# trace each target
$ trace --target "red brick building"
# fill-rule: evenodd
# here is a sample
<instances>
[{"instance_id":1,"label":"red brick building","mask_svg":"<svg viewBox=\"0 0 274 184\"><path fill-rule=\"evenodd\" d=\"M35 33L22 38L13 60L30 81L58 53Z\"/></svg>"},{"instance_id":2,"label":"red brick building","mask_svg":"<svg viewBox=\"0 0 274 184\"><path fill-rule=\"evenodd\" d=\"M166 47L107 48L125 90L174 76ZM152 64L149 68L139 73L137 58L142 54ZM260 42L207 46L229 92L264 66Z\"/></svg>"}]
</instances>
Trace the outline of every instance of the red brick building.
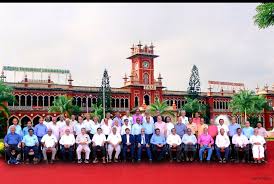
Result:
<instances>
[{"instance_id":1,"label":"red brick building","mask_svg":"<svg viewBox=\"0 0 274 184\"><path fill-rule=\"evenodd\" d=\"M185 104L186 91L179 91L165 90L162 84L162 78L160 74L155 79L154 61L158 56L154 54L154 45L144 46L139 43L138 45L131 48L131 55L127 59L131 60L131 71L130 76L124 76L124 85L120 88L112 88L112 101L111 105L113 110L124 112L138 106L148 105L155 102L156 98L161 101L166 100L169 105L179 109ZM48 107L51 106L55 98L60 95L67 95L73 97L73 103L81 107L83 112L91 112L91 104L97 102L99 87L83 86L72 85L73 81L70 72L66 84L58 84L51 80L50 75L48 80L30 80L26 75L21 82L6 82L7 85L14 87L14 94L18 103L8 104L12 114L11 119L14 117L18 118L21 123L24 124L29 120L35 123L38 122L39 117L44 117L49 114L51 116L57 116L60 114L54 113L48 113ZM213 92L211 87L209 87L207 92L202 92L200 100L201 103L208 104L210 111L210 117L214 118L221 114L231 115L228 105L232 95L235 93L235 90L226 91L222 89L218 91ZM273 128L274 111L264 111L260 116L260 117L267 129ZM271 106L273 106L274 94L274 90L269 90L266 85L263 90L256 89L257 94L264 94L267 98ZM241 120L241 115L237 116L239 123ZM2 73L2 80L6 76Z\"/></svg>"}]
</instances>

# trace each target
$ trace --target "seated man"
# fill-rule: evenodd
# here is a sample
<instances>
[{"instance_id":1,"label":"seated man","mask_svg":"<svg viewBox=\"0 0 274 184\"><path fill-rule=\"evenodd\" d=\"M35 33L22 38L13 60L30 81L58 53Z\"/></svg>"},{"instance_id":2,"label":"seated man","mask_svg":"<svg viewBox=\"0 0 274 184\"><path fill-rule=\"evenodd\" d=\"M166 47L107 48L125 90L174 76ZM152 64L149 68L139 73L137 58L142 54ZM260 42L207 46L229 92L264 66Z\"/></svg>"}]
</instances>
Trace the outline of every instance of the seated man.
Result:
<instances>
[{"instance_id":1,"label":"seated man","mask_svg":"<svg viewBox=\"0 0 274 184\"><path fill-rule=\"evenodd\" d=\"M65 132L65 134L61 136L61 138L59 142L61 146L61 151L63 160L66 160L66 152L68 152L69 157L69 161L73 161L73 156L75 140L75 137L73 133L70 129L66 129Z\"/></svg>"},{"instance_id":2,"label":"seated man","mask_svg":"<svg viewBox=\"0 0 274 184\"><path fill-rule=\"evenodd\" d=\"M145 128L142 128L141 130L141 134L140 134L136 137L136 141L138 145L137 158L138 162L142 161L141 160L142 149L146 149L147 155L149 159L149 162L152 162L152 157L150 147L150 137L149 139L150 135L149 134L145 134Z\"/></svg>"},{"instance_id":3,"label":"seated man","mask_svg":"<svg viewBox=\"0 0 274 184\"><path fill-rule=\"evenodd\" d=\"M50 150L52 154L51 157L51 163L53 163L55 159L56 151L56 145L58 142L55 136L54 134L53 136L52 129L48 129L47 132L47 134L42 137L41 142L43 146L42 153L43 153L43 157L45 162L48 163L47 156L47 151Z\"/></svg>"},{"instance_id":4,"label":"seated man","mask_svg":"<svg viewBox=\"0 0 274 184\"><path fill-rule=\"evenodd\" d=\"M9 158L8 163L11 164L19 164L21 148L21 143L22 139L20 135L16 133L15 134L16 127L14 126L10 126L10 133L7 134L4 138L5 151L8 158Z\"/></svg>"},{"instance_id":5,"label":"seated man","mask_svg":"<svg viewBox=\"0 0 274 184\"><path fill-rule=\"evenodd\" d=\"M90 136L86 133L86 129L84 128L81 129L81 134L77 135L76 140L76 142L78 145L77 149L76 149L78 161L79 165L81 162L82 164L81 153L84 149L85 155L85 159L84 163L89 163L90 150L91 152L89 145L91 142Z\"/></svg>"},{"instance_id":6,"label":"seated man","mask_svg":"<svg viewBox=\"0 0 274 184\"><path fill-rule=\"evenodd\" d=\"M170 162L174 161L173 160L172 153L172 149L176 149L176 161L178 162L182 161L180 160L181 154L181 145L182 141L179 135L177 134L176 133L176 129L174 128L171 129L171 134L169 134L166 141L169 146L169 148Z\"/></svg>"},{"instance_id":7,"label":"seated man","mask_svg":"<svg viewBox=\"0 0 274 184\"><path fill-rule=\"evenodd\" d=\"M100 128L101 127L97 128L97 133L95 134L94 135L92 139L92 143L93 153L94 158L93 163L98 163L97 156L97 151L100 150L101 150L102 154L102 157L103 163L106 163L105 159L106 157L106 152L105 148L106 136L102 133L102 129Z\"/></svg>"},{"instance_id":8,"label":"seated man","mask_svg":"<svg viewBox=\"0 0 274 184\"><path fill-rule=\"evenodd\" d=\"M122 135L122 150L124 162L126 162L127 150L130 149L130 153L132 161L133 163L134 161L134 155L135 143L135 139L133 135L131 134L130 133L130 129L128 128L125 129L125 133L126 134Z\"/></svg>"},{"instance_id":9,"label":"seated man","mask_svg":"<svg viewBox=\"0 0 274 184\"><path fill-rule=\"evenodd\" d=\"M121 140L122 142L121 136L120 134L115 131L117 131L116 127L113 127L112 129L112 133L108 136L107 140L108 144L108 149L109 161L111 164L113 150L115 150L115 155L114 162L118 162L118 157L120 153L121 149L120 146Z\"/></svg>"},{"instance_id":10,"label":"seated man","mask_svg":"<svg viewBox=\"0 0 274 184\"><path fill-rule=\"evenodd\" d=\"M164 136L162 135L160 135L160 129L158 128L155 129L155 134L152 135L150 142L152 146L152 151L155 159L156 157L158 161L162 160L166 152L166 141ZM159 150L160 152L160 153L158 157L156 156Z\"/></svg>"},{"instance_id":11,"label":"seated man","mask_svg":"<svg viewBox=\"0 0 274 184\"><path fill-rule=\"evenodd\" d=\"M186 161L190 161L192 162L195 158L196 149L197 139L195 135L191 133L193 132L192 131L191 128L187 128L187 133L183 135L182 141L183 143L183 147L185 154Z\"/></svg>"},{"instance_id":12,"label":"seated man","mask_svg":"<svg viewBox=\"0 0 274 184\"><path fill-rule=\"evenodd\" d=\"M249 142L246 136L242 134L242 132L241 128L237 128L237 134L235 134L232 138L232 143L234 146L236 163L239 163L239 153L240 151L244 151L244 158L242 160L243 164L249 157L249 145L248 147Z\"/></svg>"},{"instance_id":13,"label":"seated man","mask_svg":"<svg viewBox=\"0 0 274 184\"><path fill-rule=\"evenodd\" d=\"M198 144L200 145L199 156L200 162L204 161L203 160L203 155L205 150L207 150L208 154L207 152L207 162L210 162L211 157L213 149L212 148L213 143L214 145L214 141L213 139L208 133L208 129L205 127L203 131L203 134L200 135L198 139Z\"/></svg>"},{"instance_id":14,"label":"seated man","mask_svg":"<svg viewBox=\"0 0 274 184\"><path fill-rule=\"evenodd\" d=\"M23 138L22 142L22 146L24 151L24 156L26 164L27 163L29 163L29 153L31 149L34 153L34 158L33 160L35 165L37 162L39 157L38 152L39 143L38 139L36 135L34 135L34 131L31 127L30 129L28 129L29 134L25 135Z\"/></svg>"},{"instance_id":15,"label":"seated man","mask_svg":"<svg viewBox=\"0 0 274 184\"><path fill-rule=\"evenodd\" d=\"M228 161L229 155L229 150L230 152L229 148L230 142L229 138L226 133L225 135L225 130L222 128L221 128L219 133L216 138L216 154L218 158L220 163L226 163L227 159ZM221 157L221 153L220 153L221 151L225 152L225 155L223 160Z\"/></svg>"},{"instance_id":16,"label":"seated man","mask_svg":"<svg viewBox=\"0 0 274 184\"><path fill-rule=\"evenodd\" d=\"M264 138L265 137L260 136L259 134L259 130L257 129L254 130L254 136L253 134L250 138L250 142L252 145L252 150L254 161L254 163L261 163L261 161L264 161L264 151L265 151L263 146L266 142Z\"/></svg>"}]
</instances>

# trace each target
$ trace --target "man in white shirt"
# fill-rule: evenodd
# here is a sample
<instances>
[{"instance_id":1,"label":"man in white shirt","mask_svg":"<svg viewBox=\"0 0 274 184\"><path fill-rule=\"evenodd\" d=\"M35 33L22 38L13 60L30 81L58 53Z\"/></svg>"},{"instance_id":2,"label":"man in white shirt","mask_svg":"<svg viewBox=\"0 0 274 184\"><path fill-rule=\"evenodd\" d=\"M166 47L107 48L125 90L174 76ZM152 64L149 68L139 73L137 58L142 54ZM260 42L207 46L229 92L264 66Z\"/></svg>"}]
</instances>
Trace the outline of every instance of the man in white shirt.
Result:
<instances>
[{"instance_id":1,"label":"man in white shirt","mask_svg":"<svg viewBox=\"0 0 274 184\"><path fill-rule=\"evenodd\" d=\"M85 154L85 159L84 163L89 163L90 150L89 145L91 143L90 136L86 133L86 129L84 128L81 129L81 134L78 134L76 138L76 144L78 144L78 146L76 150L77 154L78 162L79 164L82 163L81 154L83 151Z\"/></svg>"},{"instance_id":2,"label":"man in white shirt","mask_svg":"<svg viewBox=\"0 0 274 184\"><path fill-rule=\"evenodd\" d=\"M226 135L228 135L229 129L227 125L225 123L224 125L224 120L223 119L219 119L219 125L217 126L218 128L218 132L220 132L220 129L223 128L225 132Z\"/></svg>"},{"instance_id":3,"label":"man in white shirt","mask_svg":"<svg viewBox=\"0 0 274 184\"><path fill-rule=\"evenodd\" d=\"M181 158L181 145L182 141L179 135L177 134L176 133L176 129L174 128L171 129L171 134L167 136L167 140L166 141L169 146L169 152L170 158L170 162L173 162L172 152L175 148L176 152L176 161L178 162L182 161L180 160Z\"/></svg>"},{"instance_id":4,"label":"man in white shirt","mask_svg":"<svg viewBox=\"0 0 274 184\"><path fill-rule=\"evenodd\" d=\"M89 113L86 113L85 117L87 118L83 121L83 122L85 126L86 129L86 133L90 136L90 139L92 139L91 131L92 127L93 120L92 122L91 117Z\"/></svg>"},{"instance_id":5,"label":"man in white shirt","mask_svg":"<svg viewBox=\"0 0 274 184\"><path fill-rule=\"evenodd\" d=\"M93 120L91 123L91 128L90 132L91 138L92 140L92 138L97 132L97 130L100 126L99 120L97 116L95 116L94 115Z\"/></svg>"},{"instance_id":6,"label":"man in white shirt","mask_svg":"<svg viewBox=\"0 0 274 184\"><path fill-rule=\"evenodd\" d=\"M65 125L65 120L64 115L61 114L60 117L60 119L57 123L58 126L61 127Z\"/></svg>"},{"instance_id":7,"label":"man in white shirt","mask_svg":"<svg viewBox=\"0 0 274 184\"><path fill-rule=\"evenodd\" d=\"M186 117L186 113L183 109L183 111L181 111L181 115L180 118L181 118L183 123L186 125L188 124L188 117Z\"/></svg>"},{"instance_id":8,"label":"man in white shirt","mask_svg":"<svg viewBox=\"0 0 274 184\"><path fill-rule=\"evenodd\" d=\"M133 124L131 131L131 133L135 138L136 140L136 138L140 133L141 135L141 129L144 127L142 127L140 118L136 118L136 122L137 123Z\"/></svg>"},{"instance_id":9,"label":"man in white shirt","mask_svg":"<svg viewBox=\"0 0 274 184\"><path fill-rule=\"evenodd\" d=\"M196 137L192 132L191 128L187 128L186 134L183 135L182 140L183 145L184 153L186 160L186 161L190 161L192 162L194 160L196 151L197 138Z\"/></svg>"},{"instance_id":10,"label":"man in white shirt","mask_svg":"<svg viewBox=\"0 0 274 184\"><path fill-rule=\"evenodd\" d=\"M124 122L121 129L121 135L124 135L125 134L125 130L128 128L131 132L131 125L129 124L129 120L128 119L124 119L124 121L122 122Z\"/></svg>"},{"instance_id":11,"label":"man in white shirt","mask_svg":"<svg viewBox=\"0 0 274 184\"><path fill-rule=\"evenodd\" d=\"M98 163L97 155L97 151L100 150L102 153L102 157L103 163L106 163L105 159L106 155L105 144L106 140L106 136L102 133L102 130L99 126L97 129L97 133L95 134L94 135L92 139L92 143L93 153L94 158L93 163Z\"/></svg>"},{"instance_id":12,"label":"man in white shirt","mask_svg":"<svg viewBox=\"0 0 274 184\"><path fill-rule=\"evenodd\" d=\"M241 128L238 128L237 130L237 134L235 134L232 138L232 143L234 147L236 160L236 161L234 162L239 163L239 152L242 151L244 152L244 158L242 160L243 164L247 159L248 161L249 155L249 149L248 145L249 143L248 139L244 134L243 136Z\"/></svg>"},{"instance_id":13,"label":"man in white shirt","mask_svg":"<svg viewBox=\"0 0 274 184\"><path fill-rule=\"evenodd\" d=\"M66 118L65 123L65 125L64 126L60 128L60 136L63 136L65 133L66 129L69 129L71 134L73 134L73 125L72 127L71 122L69 118Z\"/></svg>"},{"instance_id":14,"label":"man in white shirt","mask_svg":"<svg viewBox=\"0 0 274 184\"><path fill-rule=\"evenodd\" d=\"M65 132L65 134L61 136L61 138L59 142L61 146L61 151L63 160L66 160L66 152L68 152L70 162L71 161L73 160L74 145L75 143L75 138L71 131L69 130L71 129L66 129Z\"/></svg>"},{"instance_id":15,"label":"man in white shirt","mask_svg":"<svg viewBox=\"0 0 274 184\"><path fill-rule=\"evenodd\" d=\"M118 119L114 119L113 122L113 126L111 126L116 128L116 132L119 134L121 134L121 125L120 127Z\"/></svg>"},{"instance_id":16,"label":"man in white shirt","mask_svg":"<svg viewBox=\"0 0 274 184\"><path fill-rule=\"evenodd\" d=\"M84 128L85 128L85 123L84 125L82 116L79 116L78 119L78 123L75 124L74 129L74 135L76 136L80 134L81 134L81 129Z\"/></svg>"},{"instance_id":17,"label":"man in white shirt","mask_svg":"<svg viewBox=\"0 0 274 184\"><path fill-rule=\"evenodd\" d=\"M131 117L130 112L131 111L127 110L125 115L122 117L122 121L125 122L125 119L128 119L129 125L132 126L133 122L133 118Z\"/></svg>"},{"instance_id":18,"label":"man in white shirt","mask_svg":"<svg viewBox=\"0 0 274 184\"><path fill-rule=\"evenodd\" d=\"M47 126L48 129L48 124L52 122L51 121L50 119L51 119L49 115L47 115L44 120L43 124Z\"/></svg>"},{"instance_id":19,"label":"man in white shirt","mask_svg":"<svg viewBox=\"0 0 274 184\"><path fill-rule=\"evenodd\" d=\"M56 117L53 117L52 120L52 122L48 123L47 127L49 128L47 129L51 129L54 136L56 137L57 141L59 140L60 136L60 129L61 127L57 125L57 121Z\"/></svg>"},{"instance_id":20,"label":"man in white shirt","mask_svg":"<svg viewBox=\"0 0 274 184\"><path fill-rule=\"evenodd\" d=\"M118 157L121 151L120 142L121 144L122 138L121 140L121 135L116 132L116 127L113 127L112 129L112 133L108 136L107 140L108 144L108 148L109 162L111 162L112 158L112 154L114 149L115 151L115 155L114 162L118 162Z\"/></svg>"},{"instance_id":21,"label":"man in white shirt","mask_svg":"<svg viewBox=\"0 0 274 184\"><path fill-rule=\"evenodd\" d=\"M250 142L252 145L252 152L254 160L254 163L261 163L263 161L264 163L264 156L265 158L264 154L265 150L263 145L266 143L265 138L260 135L259 134L259 130L257 129L254 130L254 136L253 134L250 138Z\"/></svg>"},{"instance_id":22,"label":"man in white shirt","mask_svg":"<svg viewBox=\"0 0 274 184\"><path fill-rule=\"evenodd\" d=\"M75 115L71 115L71 126L74 127L74 125L78 122L76 120L76 116Z\"/></svg>"},{"instance_id":23,"label":"man in white shirt","mask_svg":"<svg viewBox=\"0 0 274 184\"><path fill-rule=\"evenodd\" d=\"M229 152L230 152L229 148L230 142L229 138L225 132L223 128L221 128L220 131L221 132L217 135L215 143L216 143L216 154L218 158L220 163L226 163L227 159L228 161L229 156ZM221 157L221 152L225 152L225 155L223 159Z\"/></svg>"},{"instance_id":24,"label":"man in white shirt","mask_svg":"<svg viewBox=\"0 0 274 184\"><path fill-rule=\"evenodd\" d=\"M110 119L104 118L103 120L102 118L101 126L103 133L106 137L107 138L111 132L112 124L112 120Z\"/></svg>"},{"instance_id":25,"label":"man in white shirt","mask_svg":"<svg viewBox=\"0 0 274 184\"><path fill-rule=\"evenodd\" d=\"M174 128L174 124L171 122L171 118L168 116L166 116L166 124L167 132L166 136L170 135L171 134L171 130Z\"/></svg>"},{"instance_id":26,"label":"man in white shirt","mask_svg":"<svg viewBox=\"0 0 274 184\"><path fill-rule=\"evenodd\" d=\"M48 162L47 157L47 151L51 151L52 155L51 159L51 163L53 163L55 159L56 151L57 151L56 149L56 145L58 141L57 141L56 137L52 134L52 130L50 129L48 129L47 134L46 134L42 137L41 142L43 146L42 153L43 153L44 161L47 163Z\"/></svg>"}]
</instances>

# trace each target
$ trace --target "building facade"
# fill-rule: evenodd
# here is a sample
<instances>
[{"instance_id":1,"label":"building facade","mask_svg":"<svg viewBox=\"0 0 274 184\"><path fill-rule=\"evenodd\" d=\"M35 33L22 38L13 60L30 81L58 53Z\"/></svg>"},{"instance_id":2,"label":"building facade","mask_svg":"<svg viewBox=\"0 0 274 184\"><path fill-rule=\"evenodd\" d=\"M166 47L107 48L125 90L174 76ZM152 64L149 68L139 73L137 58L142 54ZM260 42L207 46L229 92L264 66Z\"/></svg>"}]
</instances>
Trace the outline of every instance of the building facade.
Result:
<instances>
[{"instance_id":1,"label":"building facade","mask_svg":"<svg viewBox=\"0 0 274 184\"><path fill-rule=\"evenodd\" d=\"M168 105L173 107L174 111L180 109L186 102L185 98L187 95L187 91L178 91L166 90L162 83L163 79L160 74L155 79L154 60L159 56L154 54L154 45L147 46L140 43L137 46L133 45L131 49L131 54L128 58L131 62L131 71L129 76L125 75L123 79L125 84L120 88L111 88L112 92L112 99L111 104L113 111L117 111L124 112L128 110L131 110L136 107L144 107L153 103L158 99L161 101L166 100ZM58 84L51 80L50 75L47 80L41 80L29 79L27 74L21 82L9 82L5 81L6 84L13 87L16 100L16 102L12 104L8 104L8 108L10 109L12 114L9 120L9 122L15 117L24 125L27 121L31 121L35 124L37 123L40 117L44 117L47 115L59 117L59 113L48 113L48 109L53 103L54 99L60 95L65 95L73 97L73 104L78 105L81 109L83 113L91 111L92 104L97 103L99 87L82 86L72 85L74 84L70 73L66 84ZM224 114L230 116L232 115L228 105L235 90L228 91L223 89L213 92L211 87L209 87L207 92L201 92L201 95L199 99L200 103L207 104L209 109L210 118L215 118L220 115ZM260 114L260 118L266 128L269 129L273 128L274 112L273 111L265 111ZM273 106L274 94L274 90L269 90L266 85L262 90L256 87L256 93L265 95L268 100L270 105ZM5 76L3 71L0 79L4 80ZM240 123L242 114L241 116L240 113L237 117Z\"/></svg>"}]
</instances>

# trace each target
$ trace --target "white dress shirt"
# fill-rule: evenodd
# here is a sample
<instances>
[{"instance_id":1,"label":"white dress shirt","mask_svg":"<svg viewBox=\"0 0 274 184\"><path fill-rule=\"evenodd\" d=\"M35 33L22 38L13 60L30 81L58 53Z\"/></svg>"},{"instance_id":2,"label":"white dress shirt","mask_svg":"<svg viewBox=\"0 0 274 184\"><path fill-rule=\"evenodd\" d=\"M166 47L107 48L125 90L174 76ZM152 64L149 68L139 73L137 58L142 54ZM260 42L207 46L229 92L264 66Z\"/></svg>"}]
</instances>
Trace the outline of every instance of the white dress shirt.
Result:
<instances>
[{"instance_id":1,"label":"white dress shirt","mask_svg":"<svg viewBox=\"0 0 274 184\"><path fill-rule=\"evenodd\" d=\"M225 132L224 134L228 135L228 131L229 131L228 125L225 124L221 125L220 124L217 126L218 130L218 135L220 133L220 129L223 128Z\"/></svg>"},{"instance_id":2,"label":"white dress shirt","mask_svg":"<svg viewBox=\"0 0 274 184\"><path fill-rule=\"evenodd\" d=\"M265 138L259 135L255 136L257 135L252 135L250 138L250 143L253 144L258 142L262 145L266 143L265 139L263 139Z\"/></svg>"},{"instance_id":3,"label":"white dress shirt","mask_svg":"<svg viewBox=\"0 0 274 184\"><path fill-rule=\"evenodd\" d=\"M167 136L171 134L171 129L174 128L174 124L171 122L167 123L166 122L167 132Z\"/></svg>"},{"instance_id":4,"label":"white dress shirt","mask_svg":"<svg viewBox=\"0 0 274 184\"><path fill-rule=\"evenodd\" d=\"M45 143L45 145L47 148L52 147L58 142L56 138L52 133L50 137L48 134L46 134L42 137L41 142L44 143Z\"/></svg>"},{"instance_id":5,"label":"white dress shirt","mask_svg":"<svg viewBox=\"0 0 274 184\"><path fill-rule=\"evenodd\" d=\"M98 133L94 134L94 135L92 139L92 142L94 142L96 146L102 146L103 143L106 142L106 137L103 133L99 134Z\"/></svg>"},{"instance_id":6,"label":"white dress shirt","mask_svg":"<svg viewBox=\"0 0 274 184\"><path fill-rule=\"evenodd\" d=\"M188 123L188 117L184 116L185 117L180 116L181 120L182 118L182 124L183 122L186 126Z\"/></svg>"},{"instance_id":7,"label":"white dress shirt","mask_svg":"<svg viewBox=\"0 0 274 184\"><path fill-rule=\"evenodd\" d=\"M71 124L73 128L78 122L75 120L72 121L71 119L70 125Z\"/></svg>"},{"instance_id":8,"label":"white dress shirt","mask_svg":"<svg viewBox=\"0 0 274 184\"><path fill-rule=\"evenodd\" d=\"M79 123L75 124L74 129L74 130L77 136L78 135L81 133L81 129L84 128L86 128L83 122L81 124Z\"/></svg>"},{"instance_id":9,"label":"white dress shirt","mask_svg":"<svg viewBox=\"0 0 274 184\"><path fill-rule=\"evenodd\" d=\"M61 145L74 145L75 143L75 138L73 134L68 134L70 135L64 134L65 135L61 136L61 138L59 142Z\"/></svg>"},{"instance_id":10,"label":"white dress shirt","mask_svg":"<svg viewBox=\"0 0 274 184\"><path fill-rule=\"evenodd\" d=\"M141 124L136 123L132 126L131 133L133 135L137 135L141 134L141 129L143 128Z\"/></svg>"},{"instance_id":11,"label":"white dress shirt","mask_svg":"<svg viewBox=\"0 0 274 184\"><path fill-rule=\"evenodd\" d=\"M131 127L128 123L128 125L123 124L122 128L121 129L121 135L124 135L125 133L125 129L129 128L131 132Z\"/></svg>"},{"instance_id":12,"label":"white dress shirt","mask_svg":"<svg viewBox=\"0 0 274 184\"><path fill-rule=\"evenodd\" d=\"M112 133L108 136L107 141L109 142L116 145L117 144L122 141L121 136L120 134L116 133L115 135Z\"/></svg>"},{"instance_id":13,"label":"white dress shirt","mask_svg":"<svg viewBox=\"0 0 274 184\"><path fill-rule=\"evenodd\" d=\"M60 129L61 127L56 124L58 123L54 124L53 122L50 122L47 127L49 127L47 128L52 130L52 135L53 133L58 141L60 137Z\"/></svg>"},{"instance_id":14,"label":"white dress shirt","mask_svg":"<svg viewBox=\"0 0 274 184\"><path fill-rule=\"evenodd\" d=\"M104 122L102 123L101 124L102 131L104 135L109 135L111 132L111 125L109 122L107 126Z\"/></svg>"},{"instance_id":15,"label":"white dress shirt","mask_svg":"<svg viewBox=\"0 0 274 184\"><path fill-rule=\"evenodd\" d=\"M188 135L189 134L184 134L182 138L182 142L185 144L192 143L192 144L196 144L197 143L197 139L195 135L194 134Z\"/></svg>"},{"instance_id":16,"label":"white dress shirt","mask_svg":"<svg viewBox=\"0 0 274 184\"><path fill-rule=\"evenodd\" d=\"M124 125L124 120L127 119L130 121L128 123L131 127L133 123L133 119L130 115L129 117L125 115L122 117L122 121Z\"/></svg>"},{"instance_id":17,"label":"white dress shirt","mask_svg":"<svg viewBox=\"0 0 274 184\"><path fill-rule=\"evenodd\" d=\"M222 148L223 147L227 148L230 144L230 142L229 138L225 133L224 135L218 134L216 138L216 143L217 147Z\"/></svg>"},{"instance_id":18,"label":"white dress shirt","mask_svg":"<svg viewBox=\"0 0 274 184\"><path fill-rule=\"evenodd\" d=\"M235 134L232 138L232 144L239 145L240 147L244 147L242 146L245 145L249 144L249 142L246 136L242 134L240 136L237 134Z\"/></svg>"},{"instance_id":19,"label":"white dress shirt","mask_svg":"<svg viewBox=\"0 0 274 184\"><path fill-rule=\"evenodd\" d=\"M172 134L168 135L168 136L166 141L168 145L169 144L171 146L174 144L179 145L183 142L182 141L179 135L177 134L173 135L175 134Z\"/></svg>"},{"instance_id":20,"label":"white dress shirt","mask_svg":"<svg viewBox=\"0 0 274 184\"><path fill-rule=\"evenodd\" d=\"M91 123L91 128L90 133L94 135L95 134L97 133L97 129L101 126L99 122L95 123L93 120Z\"/></svg>"},{"instance_id":21,"label":"white dress shirt","mask_svg":"<svg viewBox=\"0 0 274 184\"><path fill-rule=\"evenodd\" d=\"M56 123L60 128L65 125L65 120L61 121L59 121Z\"/></svg>"},{"instance_id":22,"label":"white dress shirt","mask_svg":"<svg viewBox=\"0 0 274 184\"><path fill-rule=\"evenodd\" d=\"M83 123L85 125L86 131L91 131L92 125L93 120L92 122L92 120L87 121L89 120L84 120Z\"/></svg>"}]
</instances>

